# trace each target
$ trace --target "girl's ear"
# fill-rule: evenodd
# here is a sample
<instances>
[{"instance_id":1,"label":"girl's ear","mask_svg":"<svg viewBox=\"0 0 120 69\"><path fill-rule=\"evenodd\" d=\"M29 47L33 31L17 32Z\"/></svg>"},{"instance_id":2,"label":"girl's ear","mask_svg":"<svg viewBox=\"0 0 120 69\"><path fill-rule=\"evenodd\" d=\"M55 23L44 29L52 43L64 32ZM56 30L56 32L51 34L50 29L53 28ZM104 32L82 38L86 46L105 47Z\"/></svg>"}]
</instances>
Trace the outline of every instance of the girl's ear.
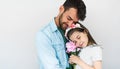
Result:
<instances>
[{"instance_id":1,"label":"girl's ear","mask_svg":"<svg viewBox=\"0 0 120 69\"><path fill-rule=\"evenodd\" d=\"M60 6L59 11L61 15L64 11L64 6L62 6L64 5Z\"/></svg>"}]
</instances>

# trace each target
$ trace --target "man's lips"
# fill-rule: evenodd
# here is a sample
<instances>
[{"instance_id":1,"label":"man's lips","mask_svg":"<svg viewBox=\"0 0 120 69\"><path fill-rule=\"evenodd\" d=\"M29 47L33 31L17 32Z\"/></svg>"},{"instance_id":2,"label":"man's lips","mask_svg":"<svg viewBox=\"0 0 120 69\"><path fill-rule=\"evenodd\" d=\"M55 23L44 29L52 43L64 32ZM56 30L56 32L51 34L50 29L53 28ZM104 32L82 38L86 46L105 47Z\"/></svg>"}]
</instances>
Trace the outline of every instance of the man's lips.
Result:
<instances>
[{"instance_id":1,"label":"man's lips","mask_svg":"<svg viewBox=\"0 0 120 69\"><path fill-rule=\"evenodd\" d=\"M68 27L68 25L64 23L63 26L64 29L67 29Z\"/></svg>"}]
</instances>

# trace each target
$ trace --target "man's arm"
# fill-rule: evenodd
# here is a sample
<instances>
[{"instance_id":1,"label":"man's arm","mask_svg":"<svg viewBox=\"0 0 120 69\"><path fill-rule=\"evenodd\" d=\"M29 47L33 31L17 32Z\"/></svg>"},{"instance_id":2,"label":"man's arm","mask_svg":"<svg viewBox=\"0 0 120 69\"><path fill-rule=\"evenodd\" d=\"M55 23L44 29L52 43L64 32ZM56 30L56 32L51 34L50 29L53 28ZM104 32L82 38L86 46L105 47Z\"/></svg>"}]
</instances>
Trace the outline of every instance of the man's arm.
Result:
<instances>
[{"instance_id":1,"label":"man's arm","mask_svg":"<svg viewBox=\"0 0 120 69\"><path fill-rule=\"evenodd\" d=\"M60 67L59 61L56 57L56 54L54 48L53 49L52 44L50 38L46 36L43 32L38 32L36 38L36 43L38 55L38 57L40 61L39 60L40 65L40 69L42 68L43 69L62 69L64 68Z\"/></svg>"}]
</instances>

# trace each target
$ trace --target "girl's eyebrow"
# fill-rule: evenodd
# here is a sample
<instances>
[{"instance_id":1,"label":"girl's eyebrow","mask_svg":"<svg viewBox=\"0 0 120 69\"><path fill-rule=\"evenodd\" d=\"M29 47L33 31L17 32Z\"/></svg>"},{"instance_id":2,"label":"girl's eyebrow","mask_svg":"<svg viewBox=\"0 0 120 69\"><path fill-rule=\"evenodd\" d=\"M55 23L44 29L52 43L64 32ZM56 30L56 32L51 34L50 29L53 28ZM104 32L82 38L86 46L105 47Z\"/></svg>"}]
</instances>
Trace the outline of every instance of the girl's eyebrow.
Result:
<instances>
[{"instance_id":1,"label":"girl's eyebrow","mask_svg":"<svg viewBox=\"0 0 120 69\"><path fill-rule=\"evenodd\" d=\"M76 38L79 38L79 36L78 34Z\"/></svg>"}]
</instances>

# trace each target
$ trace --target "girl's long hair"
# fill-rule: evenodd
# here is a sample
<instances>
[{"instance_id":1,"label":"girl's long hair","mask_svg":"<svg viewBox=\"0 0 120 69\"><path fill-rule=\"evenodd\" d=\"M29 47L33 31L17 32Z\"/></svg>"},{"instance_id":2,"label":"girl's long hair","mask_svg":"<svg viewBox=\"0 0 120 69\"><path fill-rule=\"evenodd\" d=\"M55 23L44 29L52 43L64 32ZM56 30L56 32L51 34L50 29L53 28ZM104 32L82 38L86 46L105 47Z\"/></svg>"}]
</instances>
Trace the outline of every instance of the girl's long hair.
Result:
<instances>
[{"instance_id":1,"label":"girl's long hair","mask_svg":"<svg viewBox=\"0 0 120 69\"><path fill-rule=\"evenodd\" d=\"M67 34L67 37L70 41L70 36L76 31L81 32L85 32L87 34L88 38L88 45L86 46L91 45L97 45L96 41L94 40L89 31L85 26L80 23L77 24L80 24L81 28L74 28L69 30Z\"/></svg>"}]
</instances>

